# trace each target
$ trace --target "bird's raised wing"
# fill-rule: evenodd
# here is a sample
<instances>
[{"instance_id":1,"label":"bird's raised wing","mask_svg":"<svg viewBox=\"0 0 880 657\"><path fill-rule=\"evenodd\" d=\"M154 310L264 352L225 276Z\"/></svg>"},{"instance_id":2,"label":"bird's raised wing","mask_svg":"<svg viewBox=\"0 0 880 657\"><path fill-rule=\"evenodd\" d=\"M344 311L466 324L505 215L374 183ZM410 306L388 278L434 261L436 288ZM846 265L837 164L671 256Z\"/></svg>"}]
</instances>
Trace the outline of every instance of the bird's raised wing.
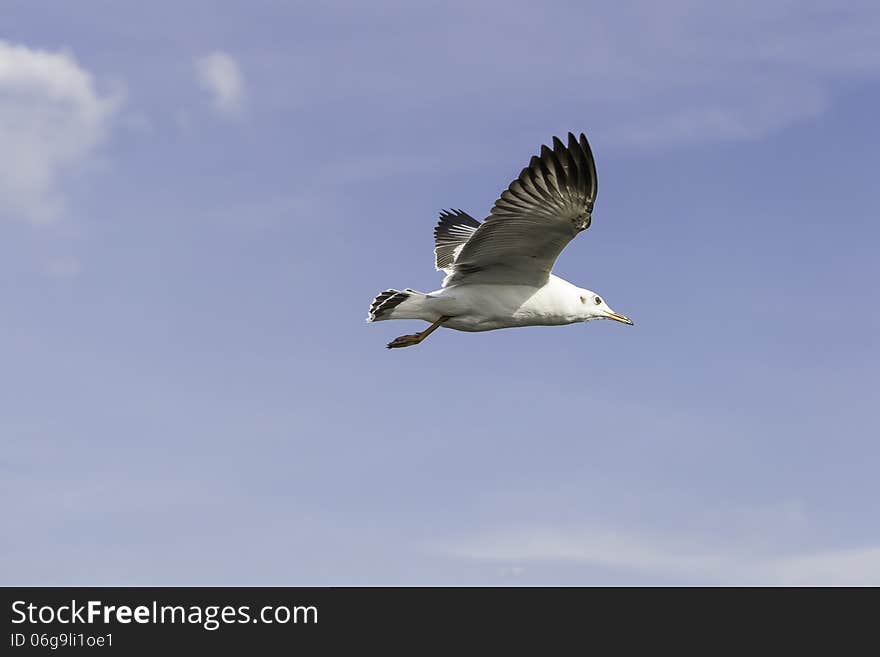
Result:
<instances>
[{"instance_id":1,"label":"bird's raised wing","mask_svg":"<svg viewBox=\"0 0 880 657\"><path fill-rule=\"evenodd\" d=\"M481 224L463 211L459 210L442 210L438 224L434 229L435 249L435 268L451 274L453 263L465 244Z\"/></svg>"},{"instance_id":2,"label":"bird's raised wing","mask_svg":"<svg viewBox=\"0 0 880 657\"><path fill-rule=\"evenodd\" d=\"M489 216L478 228L457 254L450 273L443 282L444 287L464 282L472 283L545 284L558 255L576 235L590 226L591 215L597 192L597 179L595 163L586 137L582 133L579 139L569 132L567 147L559 138L553 137L553 150L542 145L540 156L533 156L529 164L501 195L493 207Z\"/></svg>"}]
</instances>

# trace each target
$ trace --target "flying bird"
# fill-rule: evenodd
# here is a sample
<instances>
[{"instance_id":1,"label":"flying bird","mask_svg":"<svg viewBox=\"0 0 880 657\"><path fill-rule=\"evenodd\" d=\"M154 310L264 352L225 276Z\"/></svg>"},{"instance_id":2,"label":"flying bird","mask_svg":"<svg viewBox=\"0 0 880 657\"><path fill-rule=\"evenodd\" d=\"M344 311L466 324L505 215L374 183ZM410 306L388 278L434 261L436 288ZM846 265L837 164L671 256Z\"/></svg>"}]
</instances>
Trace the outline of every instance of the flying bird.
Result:
<instances>
[{"instance_id":1,"label":"flying bird","mask_svg":"<svg viewBox=\"0 0 880 657\"><path fill-rule=\"evenodd\" d=\"M481 223L461 210L443 210L434 232L436 269L446 273L441 289L426 294L412 289L383 291L372 301L367 322L397 319L421 319L431 325L417 334L400 336L387 345L389 349L418 345L439 327L471 332L526 326L563 325L599 319L608 319L631 325L631 319L612 310L601 296L552 274L551 270L560 253L573 238L589 227L597 192L596 166L590 146L584 134L577 138L569 132L567 145L553 136L553 148L544 145L495 203L488 217Z\"/></svg>"}]
</instances>

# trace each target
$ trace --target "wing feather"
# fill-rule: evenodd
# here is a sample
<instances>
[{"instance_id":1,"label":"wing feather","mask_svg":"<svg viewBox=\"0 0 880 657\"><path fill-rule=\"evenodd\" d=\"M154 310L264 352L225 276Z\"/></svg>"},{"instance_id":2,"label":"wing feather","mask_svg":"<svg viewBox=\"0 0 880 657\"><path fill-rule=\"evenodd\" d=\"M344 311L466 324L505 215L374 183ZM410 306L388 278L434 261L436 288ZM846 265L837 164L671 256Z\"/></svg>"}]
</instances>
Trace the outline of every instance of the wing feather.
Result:
<instances>
[{"instance_id":1,"label":"wing feather","mask_svg":"<svg viewBox=\"0 0 880 657\"><path fill-rule=\"evenodd\" d=\"M464 245L481 224L462 210L443 210L440 214L438 225L434 228L435 252L435 269L451 272L452 264Z\"/></svg>"},{"instance_id":2,"label":"wing feather","mask_svg":"<svg viewBox=\"0 0 880 657\"><path fill-rule=\"evenodd\" d=\"M555 136L552 141L553 148L543 145L538 156L533 156L529 163L501 194L488 217L457 252L443 286L458 284L463 281L504 283L541 284L546 281L559 254L578 233L589 227L597 190L596 166L590 146L584 134L577 138L569 132L567 145Z\"/></svg>"}]
</instances>

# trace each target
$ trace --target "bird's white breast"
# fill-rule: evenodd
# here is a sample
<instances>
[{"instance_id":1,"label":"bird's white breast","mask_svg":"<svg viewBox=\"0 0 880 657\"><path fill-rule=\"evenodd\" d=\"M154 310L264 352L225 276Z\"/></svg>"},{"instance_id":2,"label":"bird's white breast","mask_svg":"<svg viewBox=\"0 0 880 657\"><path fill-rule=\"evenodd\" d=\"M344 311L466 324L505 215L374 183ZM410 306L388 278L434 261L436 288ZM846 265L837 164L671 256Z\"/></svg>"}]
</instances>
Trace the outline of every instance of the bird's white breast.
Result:
<instances>
[{"instance_id":1,"label":"bird's white breast","mask_svg":"<svg viewBox=\"0 0 880 657\"><path fill-rule=\"evenodd\" d=\"M430 296L436 299L432 304L438 313L449 315L453 318L445 323L445 327L466 331L481 331L520 326L567 324L583 320L577 313L580 301L579 288L555 276L551 276L546 284L539 287L524 285L496 284L463 284L432 292Z\"/></svg>"}]
</instances>

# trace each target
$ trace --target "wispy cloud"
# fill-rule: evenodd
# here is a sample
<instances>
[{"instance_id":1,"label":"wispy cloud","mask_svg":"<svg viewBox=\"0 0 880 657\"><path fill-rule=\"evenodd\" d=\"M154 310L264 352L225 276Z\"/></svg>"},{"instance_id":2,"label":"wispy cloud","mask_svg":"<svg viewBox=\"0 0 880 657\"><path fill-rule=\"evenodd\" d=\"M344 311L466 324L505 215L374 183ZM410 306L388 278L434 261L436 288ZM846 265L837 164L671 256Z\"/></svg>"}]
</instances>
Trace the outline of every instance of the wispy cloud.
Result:
<instances>
[{"instance_id":1,"label":"wispy cloud","mask_svg":"<svg viewBox=\"0 0 880 657\"><path fill-rule=\"evenodd\" d=\"M65 256L52 259L46 262L44 267L44 271L49 277L57 279L71 279L76 277L82 272L82 264L78 258L70 256Z\"/></svg>"},{"instance_id":2,"label":"wispy cloud","mask_svg":"<svg viewBox=\"0 0 880 657\"><path fill-rule=\"evenodd\" d=\"M610 65L596 81L619 96L621 112L609 124L609 132L622 142L652 145L663 143L757 138L796 123L818 117L832 104L836 85L847 79L880 76L880 11L869 4L854 3L844 11L833 3L816 2L806 7L786 1L740 3L729 11L679 0L659 6L642 6L632 22L613 18L606 23L613 38L606 38Z\"/></svg>"},{"instance_id":3,"label":"wispy cloud","mask_svg":"<svg viewBox=\"0 0 880 657\"><path fill-rule=\"evenodd\" d=\"M519 117L525 124L549 107L561 127L588 121L591 129L622 143L652 146L704 141L754 139L822 114L832 103L842 81L880 77L880 10L875 3L794 3L789 0L748 1L726 6L682 0L574 5L570 3L535 4L514 0L505 3L489 2L464 10L446 3L420 12L418 19L404 7L378 26L384 38L374 39L374 29L331 43L321 61L336 73L331 81L311 64L311 55L285 65L295 74L303 97L369 98L378 103L394 98L392 111L432 110L452 116L466 112L471 122L483 123L500 112ZM463 44L482 43L478 57ZM406 51L412 55L401 61L397 53ZM366 15L360 17L365 24L374 19Z\"/></svg>"},{"instance_id":4,"label":"wispy cloud","mask_svg":"<svg viewBox=\"0 0 880 657\"><path fill-rule=\"evenodd\" d=\"M225 116L238 116L244 108L245 98L245 91L244 78L238 62L230 55L224 52L216 51L196 59L195 65L198 82L211 96L214 107L219 113Z\"/></svg>"},{"instance_id":5,"label":"wispy cloud","mask_svg":"<svg viewBox=\"0 0 880 657\"><path fill-rule=\"evenodd\" d=\"M704 538L681 536L674 539L642 535L596 526L573 528L533 527L492 531L445 543L436 551L459 559L517 564L513 568L522 568L524 563L579 563L612 568L651 576L678 579L683 583L800 585L880 585L880 546L873 545L805 551L801 550L775 551L744 544L718 544Z\"/></svg>"},{"instance_id":6,"label":"wispy cloud","mask_svg":"<svg viewBox=\"0 0 880 657\"><path fill-rule=\"evenodd\" d=\"M32 49L27 46L0 41L0 187L0 215L22 218L34 222L45 222L55 218L64 208L64 198L58 187L59 180L66 171L74 168L92 155L108 134L112 119L121 101L119 94L103 96L97 92L92 75L69 53Z\"/></svg>"}]
</instances>

